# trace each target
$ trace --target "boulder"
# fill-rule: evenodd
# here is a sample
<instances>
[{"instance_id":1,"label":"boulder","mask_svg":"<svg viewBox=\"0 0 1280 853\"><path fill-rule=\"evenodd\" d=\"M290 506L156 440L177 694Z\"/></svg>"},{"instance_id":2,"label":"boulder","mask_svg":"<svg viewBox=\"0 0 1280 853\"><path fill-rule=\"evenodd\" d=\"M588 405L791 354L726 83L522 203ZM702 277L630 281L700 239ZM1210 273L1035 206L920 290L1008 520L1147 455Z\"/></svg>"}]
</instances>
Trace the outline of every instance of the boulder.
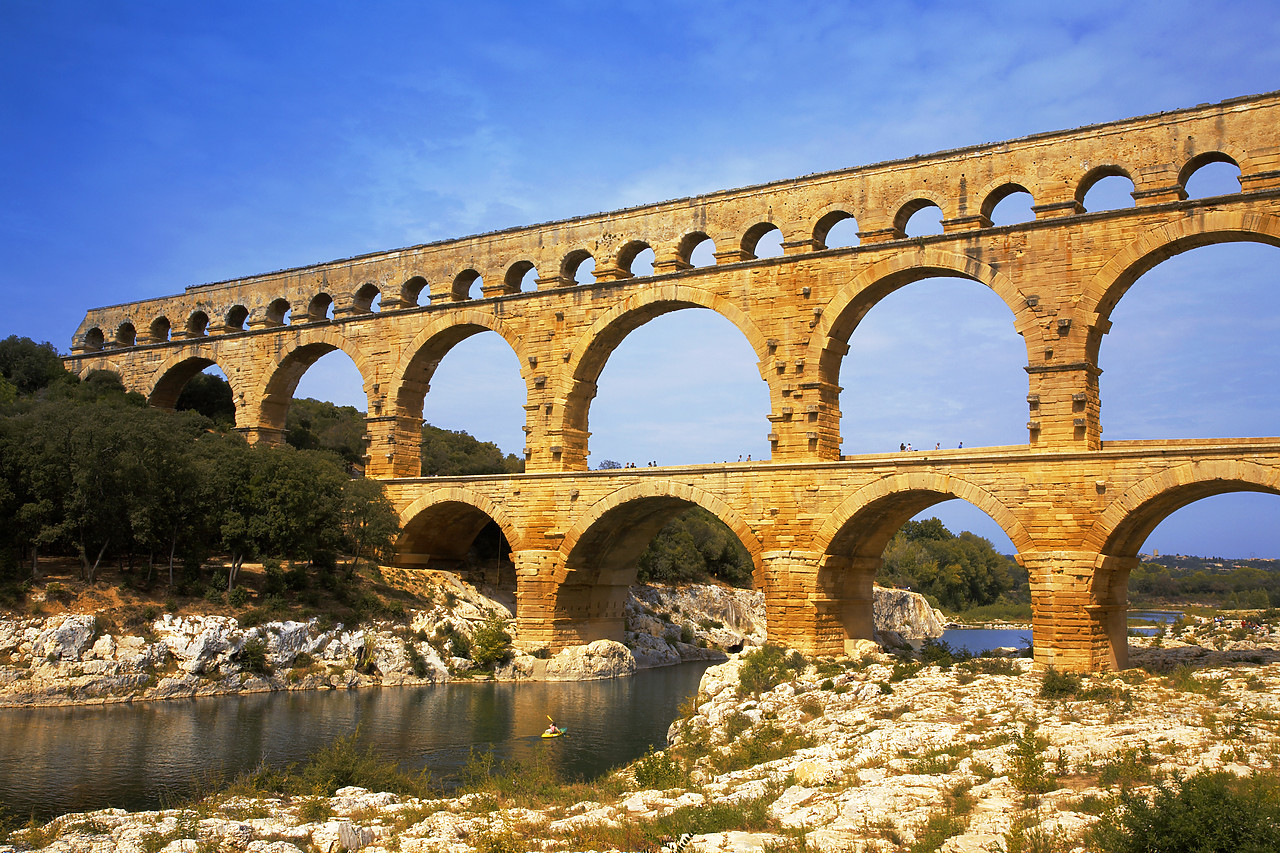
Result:
<instances>
[{"instance_id":1,"label":"boulder","mask_svg":"<svg viewBox=\"0 0 1280 853\"><path fill-rule=\"evenodd\" d=\"M930 606L924 596L912 591L874 587L873 621L876 632L895 632L903 637L913 639L934 638L942 636L945 629L945 621L941 613Z\"/></svg>"},{"instance_id":2,"label":"boulder","mask_svg":"<svg viewBox=\"0 0 1280 853\"><path fill-rule=\"evenodd\" d=\"M596 680L631 675L636 670L636 661L630 650L620 643L610 640L597 640L587 645L566 648L547 662L546 681Z\"/></svg>"}]
</instances>

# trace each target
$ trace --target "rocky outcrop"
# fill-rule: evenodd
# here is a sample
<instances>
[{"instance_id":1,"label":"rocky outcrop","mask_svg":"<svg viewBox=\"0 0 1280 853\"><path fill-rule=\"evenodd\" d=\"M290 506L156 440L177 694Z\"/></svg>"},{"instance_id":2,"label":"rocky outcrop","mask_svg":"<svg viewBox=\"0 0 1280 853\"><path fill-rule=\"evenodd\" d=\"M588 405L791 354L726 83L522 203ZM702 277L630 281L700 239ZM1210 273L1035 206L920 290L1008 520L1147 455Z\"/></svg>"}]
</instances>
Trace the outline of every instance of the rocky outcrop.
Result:
<instances>
[{"instance_id":1,"label":"rocky outcrop","mask_svg":"<svg viewBox=\"0 0 1280 853\"><path fill-rule=\"evenodd\" d=\"M945 629L945 618L941 612L931 607L923 595L905 590L874 587L873 618L875 630L879 632L892 631L907 639L920 639L941 637Z\"/></svg>"}]
</instances>

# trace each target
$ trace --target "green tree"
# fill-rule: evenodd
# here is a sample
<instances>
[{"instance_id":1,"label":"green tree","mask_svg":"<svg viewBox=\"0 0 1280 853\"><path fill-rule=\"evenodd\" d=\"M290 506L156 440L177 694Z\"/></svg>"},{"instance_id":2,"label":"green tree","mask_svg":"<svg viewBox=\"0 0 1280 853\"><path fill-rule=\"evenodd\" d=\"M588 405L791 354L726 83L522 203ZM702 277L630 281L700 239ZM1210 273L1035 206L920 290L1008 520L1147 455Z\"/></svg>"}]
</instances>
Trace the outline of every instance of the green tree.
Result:
<instances>
[{"instance_id":1,"label":"green tree","mask_svg":"<svg viewBox=\"0 0 1280 853\"><path fill-rule=\"evenodd\" d=\"M638 580L648 583L686 583L703 581L712 576L736 586L747 587L751 585L753 565L750 556L736 535L715 515L700 507L693 507L675 518L656 535L638 561Z\"/></svg>"},{"instance_id":2,"label":"green tree","mask_svg":"<svg viewBox=\"0 0 1280 853\"><path fill-rule=\"evenodd\" d=\"M292 400L286 418L286 440L289 445L302 450L326 450L335 454L349 465L361 464L364 454L365 414L350 406L337 406L331 403L308 398Z\"/></svg>"},{"instance_id":3,"label":"green tree","mask_svg":"<svg viewBox=\"0 0 1280 853\"><path fill-rule=\"evenodd\" d=\"M424 424L422 431L422 475L427 476L433 475L446 476L518 473L524 470L524 463L513 454L504 455L495 443L480 441L464 431L452 431Z\"/></svg>"},{"instance_id":4,"label":"green tree","mask_svg":"<svg viewBox=\"0 0 1280 853\"><path fill-rule=\"evenodd\" d=\"M908 521L885 547L881 581L909 587L930 597L945 609L955 612L993 603L1022 580L1024 573L1014 562L996 552L989 541L966 531L955 537L936 517L920 521Z\"/></svg>"},{"instance_id":5,"label":"green tree","mask_svg":"<svg viewBox=\"0 0 1280 853\"><path fill-rule=\"evenodd\" d=\"M175 404L175 411L196 411L222 427L233 427L235 422L235 409L232 391L228 382L223 378L214 374L200 373L190 379L183 388Z\"/></svg>"},{"instance_id":6,"label":"green tree","mask_svg":"<svg viewBox=\"0 0 1280 853\"><path fill-rule=\"evenodd\" d=\"M12 335L0 341L0 376L12 384L19 394L31 394L64 377L71 379L71 375L66 372L56 348L48 342L38 344L29 338Z\"/></svg>"},{"instance_id":7,"label":"green tree","mask_svg":"<svg viewBox=\"0 0 1280 853\"><path fill-rule=\"evenodd\" d=\"M358 565L359 558L366 548L374 554L382 554L393 545L400 529L398 515L379 482L362 478L353 478L344 484L341 512L345 543L350 549L352 556L347 568L347 577L351 576Z\"/></svg>"}]
</instances>

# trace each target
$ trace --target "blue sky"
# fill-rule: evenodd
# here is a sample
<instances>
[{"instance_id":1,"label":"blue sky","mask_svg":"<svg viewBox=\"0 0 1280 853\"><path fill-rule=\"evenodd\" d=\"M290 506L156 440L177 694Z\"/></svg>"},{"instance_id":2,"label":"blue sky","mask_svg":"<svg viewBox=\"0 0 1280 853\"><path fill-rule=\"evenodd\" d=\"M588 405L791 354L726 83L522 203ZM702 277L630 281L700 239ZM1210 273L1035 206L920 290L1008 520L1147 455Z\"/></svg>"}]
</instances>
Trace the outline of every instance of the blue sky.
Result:
<instances>
[{"instance_id":1,"label":"blue sky","mask_svg":"<svg viewBox=\"0 0 1280 853\"><path fill-rule=\"evenodd\" d=\"M1280 89L1280 20L1274 2L1005 3L675 2L153 2L5 0L0 6L0 195L0 336L18 333L66 347L86 308L182 291L185 286L385 249ZM1252 245L1204 248L1168 261L1143 278L1119 306L1102 353L1104 438L1175 438L1280 434L1277 249ZM846 453L963 442L968 446L1025 442L1025 354L1006 308L980 286L954 281L922 283L891 295L859 326L842 378ZM591 414L592 460L680 463L766 456L767 398L750 350L736 330L706 311L666 315L632 334L606 367ZM444 359L427 401L427 420L520 450L523 395L514 356L490 333L469 340ZM1230 496L1202 502L1174 515L1148 539L1148 549L1229 556L1280 556L1280 497ZM363 406L350 363L332 354L309 372L299 393ZM1007 546L985 515L944 505L937 514Z\"/></svg>"}]
</instances>

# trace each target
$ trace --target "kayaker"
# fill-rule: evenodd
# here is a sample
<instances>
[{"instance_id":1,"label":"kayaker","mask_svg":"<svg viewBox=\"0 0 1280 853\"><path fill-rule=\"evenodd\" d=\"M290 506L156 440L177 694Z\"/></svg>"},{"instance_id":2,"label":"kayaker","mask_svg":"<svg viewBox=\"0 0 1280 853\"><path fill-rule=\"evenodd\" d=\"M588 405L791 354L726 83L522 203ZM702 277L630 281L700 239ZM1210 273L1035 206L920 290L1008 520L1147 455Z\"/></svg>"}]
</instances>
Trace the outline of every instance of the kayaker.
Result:
<instances>
[{"instance_id":1,"label":"kayaker","mask_svg":"<svg viewBox=\"0 0 1280 853\"><path fill-rule=\"evenodd\" d=\"M544 734L547 735L556 735L560 733L560 729L552 722L549 727Z\"/></svg>"}]
</instances>

